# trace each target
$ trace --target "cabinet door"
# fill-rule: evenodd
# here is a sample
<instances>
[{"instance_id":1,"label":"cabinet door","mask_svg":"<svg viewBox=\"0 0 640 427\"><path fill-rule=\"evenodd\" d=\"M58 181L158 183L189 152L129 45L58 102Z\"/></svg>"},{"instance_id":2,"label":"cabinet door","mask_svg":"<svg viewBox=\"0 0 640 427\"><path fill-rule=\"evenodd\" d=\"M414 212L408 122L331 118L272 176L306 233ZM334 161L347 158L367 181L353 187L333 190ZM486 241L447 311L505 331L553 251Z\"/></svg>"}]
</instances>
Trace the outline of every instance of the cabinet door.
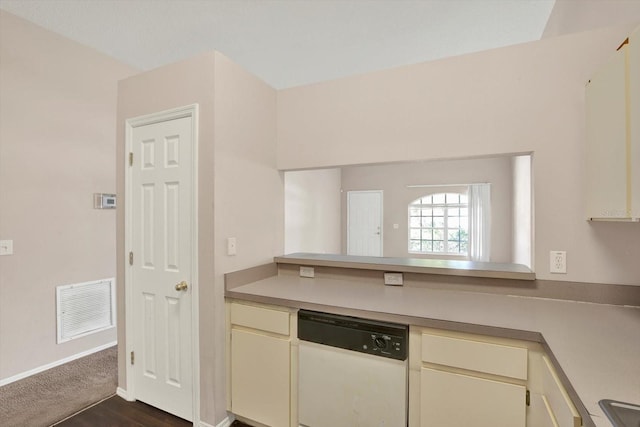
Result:
<instances>
[{"instance_id":1,"label":"cabinet door","mask_svg":"<svg viewBox=\"0 0 640 427\"><path fill-rule=\"evenodd\" d=\"M623 218L629 215L628 208L628 197L627 132L627 87L626 83L627 53L628 46L624 46L606 63L598 71L586 86L587 128L587 217L596 219Z\"/></svg>"},{"instance_id":2,"label":"cabinet door","mask_svg":"<svg viewBox=\"0 0 640 427\"><path fill-rule=\"evenodd\" d=\"M231 406L233 413L272 427L284 427L290 425L290 343L288 339L282 339L232 328L231 337Z\"/></svg>"},{"instance_id":3,"label":"cabinet door","mask_svg":"<svg viewBox=\"0 0 640 427\"><path fill-rule=\"evenodd\" d=\"M543 356L543 367L542 376L545 398L545 402L556 420L559 427L580 427L582 424L582 420L577 410L571 401L556 372L547 356Z\"/></svg>"},{"instance_id":4,"label":"cabinet door","mask_svg":"<svg viewBox=\"0 0 640 427\"><path fill-rule=\"evenodd\" d=\"M531 404L528 409L527 420L527 427L559 427L559 426L545 396L543 395L531 393Z\"/></svg>"},{"instance_id":5,"label":"cabinet door","mask_svg":"<svg viewBox=\"0 0 640 427\"><path fill-rule=\"evenodd\" d=\"M421 368L421 392L420 413L421 427L458 427L463 426L486 427L524 427L526 422L526 390L524 386L506 383L460 374L426 368Z\"/></svg>"}]
</instances>

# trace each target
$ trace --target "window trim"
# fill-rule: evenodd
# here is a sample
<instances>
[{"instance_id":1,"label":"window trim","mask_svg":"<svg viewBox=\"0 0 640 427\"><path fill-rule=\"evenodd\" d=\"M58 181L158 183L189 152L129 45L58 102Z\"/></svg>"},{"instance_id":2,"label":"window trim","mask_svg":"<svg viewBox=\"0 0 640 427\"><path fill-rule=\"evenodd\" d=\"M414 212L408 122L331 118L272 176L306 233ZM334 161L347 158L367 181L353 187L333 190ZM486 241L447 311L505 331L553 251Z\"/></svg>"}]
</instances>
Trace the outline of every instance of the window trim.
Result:
<instances>
[{"instance_id":1,"label":"window trim","mask_svg":"<svg viewBox=\"0 0 640 427\"><path fill-rule=\"evenodd\" d=\"M471 240L470 231L470 221L469 217L470 209L470 204L468 198L468 186L460 186L456 189L446 188L434 188L432 192L424 194L413 200L407 205L407 250L409 254L416 255L422 255L463 259L470 259L470 244ZM436 227L411 227L411 209L422 209L426 208L429 209L442 208L444 225L443 229L443 245L445 252L423 251L416 251L411 249L411 244L412 240L417 240L411 238L411 230L421 230L429 228L433 230ZM467 225L466 230L468 234L467 243L467 249L466 253L454 252L448 252L448 236L449 232L448 223L448 209L467 209ZM413 203L426 197L432 197L439 194L454 194L467 197L467 203L433 203L431 204Z\"/></svg>"}]
</instances>

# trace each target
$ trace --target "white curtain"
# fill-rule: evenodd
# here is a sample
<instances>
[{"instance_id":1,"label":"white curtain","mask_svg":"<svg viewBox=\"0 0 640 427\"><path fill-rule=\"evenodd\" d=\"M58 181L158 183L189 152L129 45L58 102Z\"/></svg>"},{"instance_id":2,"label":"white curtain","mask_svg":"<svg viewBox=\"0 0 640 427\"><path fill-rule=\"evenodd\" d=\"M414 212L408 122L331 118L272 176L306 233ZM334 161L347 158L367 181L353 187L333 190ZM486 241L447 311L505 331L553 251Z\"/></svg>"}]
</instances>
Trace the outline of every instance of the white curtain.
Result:
<instances>
[{"instance_id":1,"label":"white curtain","mask_svg":"<svg viewBox=\"0 0 640 427\"><path fill-rule=\"evenodd\" d=\"M469 211L469 233L470 237L469 248L470 259L473 261L481 261L486 262L490 261L491 206L490 201L490 184L471 184L468 191Z\"/></svg>"}]
</instances>

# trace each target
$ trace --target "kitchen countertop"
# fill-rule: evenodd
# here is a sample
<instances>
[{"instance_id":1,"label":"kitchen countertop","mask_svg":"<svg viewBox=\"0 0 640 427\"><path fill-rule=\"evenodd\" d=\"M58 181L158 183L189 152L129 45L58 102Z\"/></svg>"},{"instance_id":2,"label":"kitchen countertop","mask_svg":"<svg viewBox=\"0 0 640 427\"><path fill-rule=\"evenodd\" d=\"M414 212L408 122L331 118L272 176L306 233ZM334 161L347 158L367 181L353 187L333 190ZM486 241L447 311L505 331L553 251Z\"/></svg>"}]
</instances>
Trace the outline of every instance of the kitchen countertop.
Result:
<instances>
[{"instance_id":1,"label":"kitchen countertop","mask_svg":"<svg viewBox=\"0 0 640 427\"><path fill-rule=\"evenodd\" d=\"M409 323L421 319L443 323L452 322L494 328L498 331L514 331L514 337L540 337L547 346L597 427L612 427L597 402L602 399L610 399L640 404L640 307L621 306L527 297L424 288L419 286L384 286L380 281L358 280L351 278L302 278L292 274L280 274L225 290L226 297L292 307L344 312L349 310L405 317Z\"/></svg>"}]
</instances>

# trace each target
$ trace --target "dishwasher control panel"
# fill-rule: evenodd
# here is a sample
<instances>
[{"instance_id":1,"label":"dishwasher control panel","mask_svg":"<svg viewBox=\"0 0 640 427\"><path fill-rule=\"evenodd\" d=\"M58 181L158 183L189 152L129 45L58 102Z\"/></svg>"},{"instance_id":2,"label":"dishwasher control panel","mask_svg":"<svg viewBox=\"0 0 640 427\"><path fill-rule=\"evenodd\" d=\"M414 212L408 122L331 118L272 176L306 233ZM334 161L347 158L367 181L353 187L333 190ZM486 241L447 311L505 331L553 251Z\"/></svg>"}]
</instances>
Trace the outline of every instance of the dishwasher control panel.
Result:
<instances>
[{"instance_id":1,"label":"dishwasher control panel","mask_svg":"<svg viewBox=\"0 0 640 427\"><path fill-rule=\"evenodd\" d=\"M408 336L408 325L359 318L305 310L299 310L298 315L298 338L302 340L388 358L400 360L406 360L407 356Z\"/></svg>"}]
</instances>

